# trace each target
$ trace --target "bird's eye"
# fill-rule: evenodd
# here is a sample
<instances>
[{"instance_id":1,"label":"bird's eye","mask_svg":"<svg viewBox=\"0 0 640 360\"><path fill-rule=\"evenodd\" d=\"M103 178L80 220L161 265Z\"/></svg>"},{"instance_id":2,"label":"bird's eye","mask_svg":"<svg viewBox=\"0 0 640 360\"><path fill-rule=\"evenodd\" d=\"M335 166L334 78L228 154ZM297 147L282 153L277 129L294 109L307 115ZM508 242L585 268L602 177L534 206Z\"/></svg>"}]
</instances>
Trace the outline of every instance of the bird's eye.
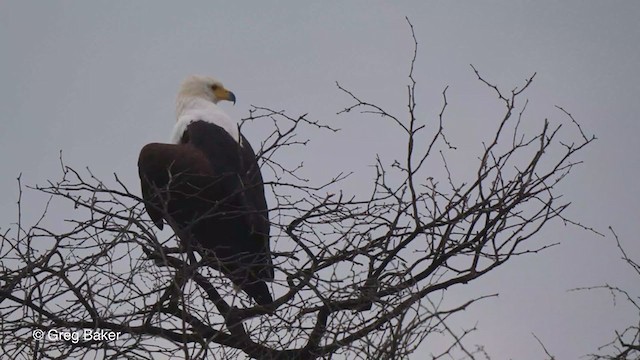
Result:
<instances>
[{"instance_id":1,"label":"bird's eye","mask_svg":"<svg viewBox=\"0 0 640 360\"><path fill-rule=\"evenodd\" d=\"M212 90L215 91L218 89L218 85L217 84L213 84L211 87Z\"/></svg>"}]
</instances>

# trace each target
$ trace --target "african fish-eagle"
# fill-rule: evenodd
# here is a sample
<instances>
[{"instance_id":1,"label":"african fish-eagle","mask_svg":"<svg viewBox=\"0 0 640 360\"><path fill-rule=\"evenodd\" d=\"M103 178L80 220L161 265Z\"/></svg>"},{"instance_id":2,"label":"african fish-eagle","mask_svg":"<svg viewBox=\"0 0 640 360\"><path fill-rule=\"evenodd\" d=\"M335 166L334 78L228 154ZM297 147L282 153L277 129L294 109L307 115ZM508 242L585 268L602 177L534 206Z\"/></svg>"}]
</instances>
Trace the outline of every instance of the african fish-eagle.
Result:
<instances>
[{"instance_id":1,"label":"african fish-eagle","mask_svg":"<svg viewBox=\"0 0 640 360\"><path fill-rule=\"evenodd\" d=\"M235 101L235 95L214 78L193 76L183 82L177 98L177 122L172 133L171 144L149 143L140 152L138 164L143 196L147 212L155 224L162 230L164 220L172 227L187 248L200 249L206 264L222 272L236 285L262 306L273 301L265 281L273 281L274 275L269 244L269 232L270 226L262 176L252 147L233 121L217 104L221 100Z\"/></svg>"}]
</instances>

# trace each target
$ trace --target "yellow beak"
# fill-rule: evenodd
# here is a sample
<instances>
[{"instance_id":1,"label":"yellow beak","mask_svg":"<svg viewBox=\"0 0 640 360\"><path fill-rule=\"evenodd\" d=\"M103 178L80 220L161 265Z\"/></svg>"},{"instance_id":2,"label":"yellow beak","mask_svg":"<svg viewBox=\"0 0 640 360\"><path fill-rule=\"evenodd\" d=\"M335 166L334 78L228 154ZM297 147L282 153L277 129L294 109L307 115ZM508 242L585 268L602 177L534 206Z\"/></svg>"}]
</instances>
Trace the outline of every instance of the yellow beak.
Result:
<instances>
[{"instance_id":1,"label":"yellow beak","mask_svg":"<svg viewBox=\"0 0 640 360\"><path fill-rule=\"evenodd\" d=\"M223 100L232 101L235 105L236 98L233 92L230 91L222 87L218 87L215 91L215 95L218 100Z\"/></svg>"}]
</instances>

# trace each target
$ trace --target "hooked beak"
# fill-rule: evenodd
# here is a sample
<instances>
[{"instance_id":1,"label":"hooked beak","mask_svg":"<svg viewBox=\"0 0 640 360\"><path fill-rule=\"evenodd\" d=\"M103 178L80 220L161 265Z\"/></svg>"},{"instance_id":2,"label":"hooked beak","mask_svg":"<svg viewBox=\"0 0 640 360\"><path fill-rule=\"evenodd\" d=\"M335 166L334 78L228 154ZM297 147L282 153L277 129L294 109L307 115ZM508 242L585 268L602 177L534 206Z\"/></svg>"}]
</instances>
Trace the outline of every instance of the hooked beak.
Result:
<instances>
[{"instance_id":1,"label":"hooked beak","mask_svg":"<svg viewBox=\"0 0 640 360\"><path fill-rule=\"evenodd\" d=\"M235 106L236 99L235 94L232 92L222 87L218 87L215 91L216 98L220 100L225 100L233 102Z\"/></svg>"}]
</instances>

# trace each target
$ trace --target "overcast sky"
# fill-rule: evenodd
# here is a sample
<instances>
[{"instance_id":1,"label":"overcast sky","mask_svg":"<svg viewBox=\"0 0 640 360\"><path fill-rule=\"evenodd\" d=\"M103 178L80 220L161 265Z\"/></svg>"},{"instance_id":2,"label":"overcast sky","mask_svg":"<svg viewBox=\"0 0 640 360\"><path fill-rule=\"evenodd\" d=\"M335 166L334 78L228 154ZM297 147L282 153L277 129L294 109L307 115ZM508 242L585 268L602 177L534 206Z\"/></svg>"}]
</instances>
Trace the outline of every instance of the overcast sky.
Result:
<instances>
[{"instance_id":1,"label":"overcast sky","mask_svg":"<svg viewBox=\"0 0 640 360\"><path fill-rule=\"evenodd\" d=\"M336 89L336 81L366 99L399 114L406 110L406 86L412 43L405 15L413 22L419 45L415 74L418 85L418 114L424 123L433 123L439 111L441 91L449 85L451 141L472 155L493 128L500 107L493 94L478 83L468 64L474 64L487 79L508 90L522 84L525 78L537 71L536 79L526 96L530 101L527 119L534 127L546 118L564 122L554 104L566 108L597 141L578 157L584 162L559 189L572 204L567 215L608 235L607 226L613 226L630 255L640 258L638 183L640 164L640 100L640 1L399 1L310 2L292 1L260 2L56 1L0 1L0 167L0 228L15 221L16 178L20 172L24 183L37 184L59 175L58 153L61 149L68 164L78 168L87 166L105 178L114 172L134 190L138 187L136 161L140 147L151 141L167 141L173 125L175 93L182 79L191 74L213 75L238 96L236 106L223 105L233 118L247 117L250 105L266 106L322 120L343 129L338 135L318 139L302 153L291 154L292 160L305 160L307 176L323 180L333 172L356 171L345 191L358 192L358 182L371 181L375 153L388 154L403 145L383 121L351 114L338 117L334 114L350 103L348 98ZM609 283L638 292L638 278L621 263L613 239L556 224L542 232L536 241L543 245L558 241L562 244L538 255L518 258L455 295L460 299L498 292L501 297L483 302L456 318L455 326L472 326L477 322L479 329L470 341L484 346L494 359L539 359L545 355L531 334L535 333L559 359L572 359L594 351L614 336L614 329L624 329L639 316L621 303L614 307L609 295L604 292L567 292L571 288ZM29 194L25 201L27 216L35 216L44 199ZM258 126L248 130L248 139L257 143L264 135Z\"/></svg>"}]
</instances>

